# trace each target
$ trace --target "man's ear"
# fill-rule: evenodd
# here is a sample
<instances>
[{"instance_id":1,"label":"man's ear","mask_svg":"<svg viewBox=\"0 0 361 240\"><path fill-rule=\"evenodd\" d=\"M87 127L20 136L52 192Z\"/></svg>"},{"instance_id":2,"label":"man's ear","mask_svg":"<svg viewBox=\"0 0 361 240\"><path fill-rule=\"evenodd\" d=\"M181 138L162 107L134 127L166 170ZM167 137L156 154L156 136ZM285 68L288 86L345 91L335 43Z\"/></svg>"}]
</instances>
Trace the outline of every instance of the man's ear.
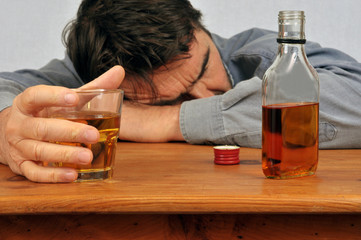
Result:
<instances>
[{"instance_id":1,"label":"man's ear","mask_svg":"<svg viewBox=\"0 0 361 240\"><path fill-rule=\"evenodd\" d=\"M81 89L115 89L119 88L120 85L124 79L125 73L124 68L118 65L113 67L103 74L97 78L90 82L79 88Z\"/></svg>"}]
</instances>

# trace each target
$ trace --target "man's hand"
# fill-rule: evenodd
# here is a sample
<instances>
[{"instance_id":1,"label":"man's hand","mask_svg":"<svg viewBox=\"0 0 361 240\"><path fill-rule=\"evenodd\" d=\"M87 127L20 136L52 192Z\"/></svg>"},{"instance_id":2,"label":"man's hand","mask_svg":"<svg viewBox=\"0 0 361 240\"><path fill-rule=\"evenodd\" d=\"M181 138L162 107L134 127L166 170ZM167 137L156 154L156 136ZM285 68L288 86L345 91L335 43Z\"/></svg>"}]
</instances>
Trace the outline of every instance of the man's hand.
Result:
<instances>
[{"instance_id":1,"label":"man's hand","mask_svg":"<svg viewBox=\"0 0 361 240\"><path fill-rule=\"evenodd\" d=\"M179 117L180 105L164 106L153 106L137 103L125 101L122 110L121 123L119 139L140 142L157 142L180 141L185 141L181 133L179 122Z\"/></svg>"},{"instance_id":2,"label":"man's hand","mask_svg":"<svg viewBox=\"0 0 361 240\"><path fill-rule=\"evenodd\" d=\"M53 143L59 141L69 142L96 143L99 137L99 132L94 127L82 124L64 120L47 118L46 108L56 106L73 106L77 104L78 98L76 94L71 90L63 87L49 86L38 86L29 88L15 98L12 106L0 112L0 162L9 165L13 172L22 175L33 181L40 182L73 182L77 177L77 173L74 169L66 168L55 168L42 166L42 162L68 162L82 164L88 164L92 159L92 154L90 150L85 148L61 145ZM116 66L98 78L88 84L83 86L82 89L106 88L118 88L124 77L124 71L122 67Z\"/></svg>"}]
</instances>

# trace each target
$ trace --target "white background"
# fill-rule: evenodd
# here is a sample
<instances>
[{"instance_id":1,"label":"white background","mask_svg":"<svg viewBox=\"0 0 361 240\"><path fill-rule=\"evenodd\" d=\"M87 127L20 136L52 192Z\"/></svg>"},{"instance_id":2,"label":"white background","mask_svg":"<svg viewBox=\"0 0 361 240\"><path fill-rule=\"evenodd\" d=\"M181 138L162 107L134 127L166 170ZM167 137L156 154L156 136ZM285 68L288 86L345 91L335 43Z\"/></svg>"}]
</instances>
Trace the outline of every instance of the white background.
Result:
<instances>
[{"instance_id":1,"label":"white background","mask_svg":"<svg viewBox=\"0 0 361 240\"><path fill-rule=\"evenodd\" d=\"M322 46L336 48L342 50L361 62L361 0L256 0L191 0L192 4L203 12L204 25L211 31L225 37L229 37L237 33L253 27L259 27L277 31L277 16L279 10L304 10L306 15L306 36L308 40L319 42ZM78 7L81 0L0 0L0 71L11 71L23 68L38 68L44 65L53 58L63 58L65 50L61 40L62 30L69 21L74 18Z\"/></svg>"}]
</instances>

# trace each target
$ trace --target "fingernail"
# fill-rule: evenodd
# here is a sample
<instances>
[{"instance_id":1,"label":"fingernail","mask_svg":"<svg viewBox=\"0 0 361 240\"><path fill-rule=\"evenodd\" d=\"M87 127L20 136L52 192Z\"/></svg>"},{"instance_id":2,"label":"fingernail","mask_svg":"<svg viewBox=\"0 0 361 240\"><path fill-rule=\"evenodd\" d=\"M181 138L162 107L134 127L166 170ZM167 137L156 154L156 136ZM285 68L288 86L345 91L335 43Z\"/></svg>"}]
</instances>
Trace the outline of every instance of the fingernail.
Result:
<instances>
[{"instance_id":1,"label":"fingernail","mask_svg":"<svg viewBox=\"0 0 361 240\"><path fill-rule=\"evenodd\" d=\"M76 180L78 176L76 175L79 175L75 172L71 171L70 172L66 172L64 175L64 180L68 182L72 182Z\"/></svg>"},{"instance_id":2,"label":"fingernail","mask_svg":"<svg viewBox=\"0 0 361 240\"><path fill-rule=\"evenodd\" d=\"M90 153L87 151L82 151L78 153L78 159L79 163L85 165L90 163L92 157Z\"/></svg>"},{"instance_id":3,"label":"fingernail","mask_svg":"<svg viewBox=\"0 0 361 240\"><path fill-rule=\"evenodd\" d=\"M85 133L85 137L87 141L92 142L96 142L98 139L98 133L96 131L92 130L87 130Z\"/></svg>"},{"instance_id":4,"label":"fingernail","mask_svg":"<svg viewBox=\"0 0 361 240\"><path fill-rule=\"evenodd\" d=\"M64 98L66 103L69 104L73 104L76 100L76 96L73 94L69 93L65 95Z\"/></svg>"}]
</instances>

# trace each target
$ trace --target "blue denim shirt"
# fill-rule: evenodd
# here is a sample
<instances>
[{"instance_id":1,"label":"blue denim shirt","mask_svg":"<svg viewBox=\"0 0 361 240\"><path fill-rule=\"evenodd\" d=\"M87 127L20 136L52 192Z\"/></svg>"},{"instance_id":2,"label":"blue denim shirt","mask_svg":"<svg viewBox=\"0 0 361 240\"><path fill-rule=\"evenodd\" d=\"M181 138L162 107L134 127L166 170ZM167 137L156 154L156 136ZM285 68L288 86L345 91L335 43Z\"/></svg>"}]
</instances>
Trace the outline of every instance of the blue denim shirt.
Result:
<instances>
[{"instance_id":1,"label":"blue denim shirt","mask_svg":"<svg viewBox=\"0 0 361 240\"><path fill-rule=\"evenodd\" d=\"M193 144L235 144L247 147L261 147L261 80L264 73L272 63L277 53L276 33L260 29L252 29L238 34L231 38L225 39L213 34L213 39L220 53L226 68L232 80L233 88L224 94L212 97L184 102L181 107L180 116L180 125L182 133L186 141ZM318 72L320 79L320 125L319 129L320 148L361 148L361 64L349 56L335 49L323 48L315 43L308 42L305 49L310 62ZM40 84L55 85L76 88L84 84L76 72L70 59L66 56L64 60L53 60L44 67L38 70L24 70L8 73L0 73L0 111L12 104L13 99L27 87Z\"/></svg>"}]
</instances>

